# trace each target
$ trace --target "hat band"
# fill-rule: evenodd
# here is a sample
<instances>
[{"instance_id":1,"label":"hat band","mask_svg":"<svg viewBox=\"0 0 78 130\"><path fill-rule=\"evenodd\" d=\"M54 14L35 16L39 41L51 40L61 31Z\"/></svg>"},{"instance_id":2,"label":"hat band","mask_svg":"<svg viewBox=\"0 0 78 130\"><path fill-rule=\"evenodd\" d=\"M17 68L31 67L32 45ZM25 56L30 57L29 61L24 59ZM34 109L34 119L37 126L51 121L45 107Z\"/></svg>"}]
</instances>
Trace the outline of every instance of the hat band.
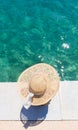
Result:
<instances>
[{"instance_id":1,"label":"hat band","mask_svg":"<svg viewBox=\"0 0 78 130\"><path fill-rule=\"evenodd\" d=\"M34 95L35 98L39 98L43 96L45 92L39 95Z\"/></svg>"}]
</instances>

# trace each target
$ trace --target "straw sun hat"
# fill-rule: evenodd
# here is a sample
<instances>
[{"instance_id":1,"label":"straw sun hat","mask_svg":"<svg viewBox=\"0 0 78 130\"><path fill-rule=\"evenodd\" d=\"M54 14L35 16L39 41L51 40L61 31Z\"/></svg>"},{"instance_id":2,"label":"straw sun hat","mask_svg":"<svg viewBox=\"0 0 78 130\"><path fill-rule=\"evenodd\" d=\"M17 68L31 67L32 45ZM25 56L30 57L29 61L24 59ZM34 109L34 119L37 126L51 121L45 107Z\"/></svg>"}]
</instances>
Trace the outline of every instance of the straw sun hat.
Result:
<instances>
[{"instance_id":1,"label":"straw sun hat","mask_svg":"<svg viewBox=\"0 0 78 130\"><path fill-rule=\"evenodd\" d=\"M39 63L39 64L34 65L25 70L19 77L18 80L18 90L20 95L24 100L31 91L34 95L32 98L32 102L31 104L35 106L43 105L49 102L55 95L58 90L59 86L59 80L60 82L59 76L56 70L51 66L47 64L43 63Z\"/></svg>"}]
</instances>

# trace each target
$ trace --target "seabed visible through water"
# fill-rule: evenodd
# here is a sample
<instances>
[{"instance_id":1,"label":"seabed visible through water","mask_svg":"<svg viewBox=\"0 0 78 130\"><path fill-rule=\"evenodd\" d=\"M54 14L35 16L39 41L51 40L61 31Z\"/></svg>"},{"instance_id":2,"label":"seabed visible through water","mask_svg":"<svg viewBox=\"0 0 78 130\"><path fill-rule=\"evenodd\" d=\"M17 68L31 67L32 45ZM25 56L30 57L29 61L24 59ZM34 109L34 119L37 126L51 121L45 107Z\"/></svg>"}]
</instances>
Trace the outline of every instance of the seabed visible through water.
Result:
<instances>
[{"instance_id":1,"label":"seabed visible through water","mask_svg":"<svg viewBox=\"0 0 78 130\"><path fill-rule=\"evenodd\" d=\"M37 63L47 63L55 67L59 73L61 80L78 80L78 71L77 73L78 67L78 1L76 0L69 0L71 1L65 0L54 0L56 1L48 0L13 0L0 0L0 82L5 82L16 81L23 70Z\"/></svg>"}]
</instances>

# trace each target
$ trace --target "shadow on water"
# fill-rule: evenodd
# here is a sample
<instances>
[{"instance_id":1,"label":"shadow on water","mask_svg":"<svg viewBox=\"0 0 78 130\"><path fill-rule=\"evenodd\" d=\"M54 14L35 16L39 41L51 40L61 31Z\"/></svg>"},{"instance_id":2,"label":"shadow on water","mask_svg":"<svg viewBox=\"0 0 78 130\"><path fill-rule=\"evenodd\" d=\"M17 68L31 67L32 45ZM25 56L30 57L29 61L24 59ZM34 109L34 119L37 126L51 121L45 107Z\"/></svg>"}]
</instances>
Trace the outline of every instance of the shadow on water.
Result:
<instances>
[{"instance_id":1,"label":"shadow on water","mask_svg":"<svg viewBox=\"0 0 78 130\"><path fill-rule=\"evenodd\" d=\"M24 105L22 108L20 114L20 119L24 125L24 128L28 128L30 126L34 126L39 124L45 119L48 112L48 104L41 106L31 106L27 111L24 107Z\"/></svg>"}]
</instances>

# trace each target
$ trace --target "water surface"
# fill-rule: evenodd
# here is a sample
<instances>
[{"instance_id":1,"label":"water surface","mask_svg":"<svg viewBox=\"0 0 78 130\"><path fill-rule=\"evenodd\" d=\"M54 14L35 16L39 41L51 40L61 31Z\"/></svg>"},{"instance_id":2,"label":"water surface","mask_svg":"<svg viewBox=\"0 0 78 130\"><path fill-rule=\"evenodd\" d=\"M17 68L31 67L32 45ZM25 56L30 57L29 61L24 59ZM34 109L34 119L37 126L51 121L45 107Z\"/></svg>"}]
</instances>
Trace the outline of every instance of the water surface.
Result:
<instances>
[{"instance_id":1,"label":"water surface","mask_svg":"<svg viewBox=\"0 0 78 130\"><path fill-rule=\"evenodd\" d=\"M58 72L60 74L61 80L78 80L78 0L54 0L56 1L48 0L0 0L0 81L3 82L7 81L8 82L12 81L16 81L23 70L37 63L47 63L53 66Z\"/></svg>"}]
</instances>

